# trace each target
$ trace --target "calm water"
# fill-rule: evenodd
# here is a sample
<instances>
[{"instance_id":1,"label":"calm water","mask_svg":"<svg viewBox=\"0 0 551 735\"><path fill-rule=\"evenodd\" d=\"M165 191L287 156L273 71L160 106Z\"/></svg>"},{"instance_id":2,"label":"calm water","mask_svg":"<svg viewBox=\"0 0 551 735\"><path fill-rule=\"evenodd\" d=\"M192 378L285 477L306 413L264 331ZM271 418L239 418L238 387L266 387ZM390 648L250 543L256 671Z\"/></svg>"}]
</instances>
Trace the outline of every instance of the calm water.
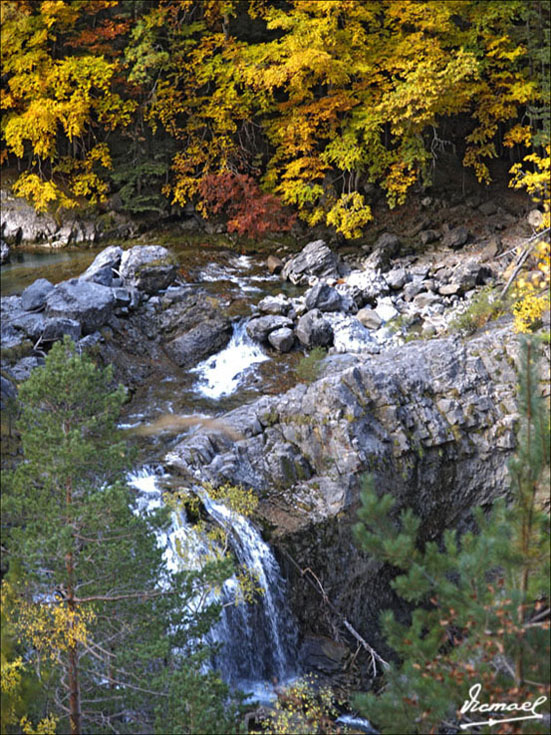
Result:
<instances>
[{"instance_id":1,"label":"calm water","mask_svg":"<svg viewBox=\"0 0 551 735\"><path fill-rule=\"evenodd\" d=\"M74 249L52 250L41 249L33 250L19 250L12 247L9 262L0 268L0 286L2 295L9 295L20 292L35 280L40 277L46 278L54 284L79 275L85 270L102 248L94 249Z\"/></svg>"}]
</instances>

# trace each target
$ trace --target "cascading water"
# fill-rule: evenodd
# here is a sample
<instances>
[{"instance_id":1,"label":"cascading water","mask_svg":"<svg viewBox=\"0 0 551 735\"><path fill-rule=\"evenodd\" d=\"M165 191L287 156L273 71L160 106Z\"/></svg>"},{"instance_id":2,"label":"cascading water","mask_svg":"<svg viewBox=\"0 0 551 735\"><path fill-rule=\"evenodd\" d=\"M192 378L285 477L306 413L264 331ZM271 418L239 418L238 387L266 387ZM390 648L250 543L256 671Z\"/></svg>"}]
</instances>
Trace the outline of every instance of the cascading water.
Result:
<instances>
[{"instance_id":1,"label":"cascading water","mask_svg":"<svg viewBox=\"0 0 551 735\"><path fill-rule=\"evenodd\" d=\"M255 699L267 699L273 696L271 684L288 682L296 673L296 627L285 601L285 584L274 556L258 532L246 518L228 508L221 502L212 500L205 491L199 491L204 508L212 520L224 529L240 567L252 573L262 593L255 603L242 602L234 604L240 587L235 575L224 583L219 600L224 606L220 620L208 634L207 641L219 647L214 662L223 679L231 685L253 693ZM159 533L158 542L163 547L168 570L175 570L182 567L197 568L211 552L211 545L187 521L184 514L174 514L173 525L167 534ZM165 476L161 468L145 467L127 477L129 484L140 492L137 504L139 512L147 513L160 506L162 493L159 483ZM185 559L181 558L184 549Z\"/></svg>"},{"instance_id":2,"label":"cascading water","mask_svg":"<svg viewBox=\"0 0 551 735\"><path fill-rule=\"evenodd\" d=\"M198 375L196 386L197 391L208 398L215 399L231 394L237 389L253 365L263 362L269 359L257 343L253 342L246 332L246 320L241 320L234 324L232 337L226 348L202 362L190 371Z\"/></svg>"}]
</instances>

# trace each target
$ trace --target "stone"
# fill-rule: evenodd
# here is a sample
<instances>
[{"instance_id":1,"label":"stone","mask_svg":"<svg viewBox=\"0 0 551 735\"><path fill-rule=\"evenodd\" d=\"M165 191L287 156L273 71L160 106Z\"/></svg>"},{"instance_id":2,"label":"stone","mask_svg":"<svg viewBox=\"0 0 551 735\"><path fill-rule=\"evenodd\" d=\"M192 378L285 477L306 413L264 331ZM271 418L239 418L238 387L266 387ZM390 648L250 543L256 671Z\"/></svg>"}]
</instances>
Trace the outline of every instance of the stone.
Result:
<instances>
[{"instance_id":1,"label":"stone","mask_svg":"<svg viewBox=\"0 0 551 735\"><path fill-rule=\"evenodd\" d=\"M83 280L90 280L108 286L112 285L113 270L118 271L123 253L122 247L118 246L109 246L100 252L93 261L80 277ZM100 276L98 281L98 274L107 272L107 269L112 279L105 283L102 279L108 280L106 275Z\"/></svg>"},{"instance_id":2,"label":"stone","mask_svg":"<svg viewBox=\"0 0 551 735\"><path fill-rule=\"evenodd\" d=\"M425 292L426 293L419 293L413 300L413 305L418 309L422 309L432 305L440 302L440 298L437 294Z\"/></svg>"},{"instance_id":3,"label":"stone","mask_svg":"<svg viewBox=\"0 0 551 735\"><path fill-rule=\"evenodd\" d=\"M277 350L282 353L286 353L291 350L295 342L295 338L293 330L287 327L282 327L271 332L268 336L268 342Z\"/></svg>"},{"instance_id":4,"label":"stone","mask_svg":"<svg viewBox=\"0 0 551 735\"><path fill-rule=\"evenodd\" d=\"M320 281L305 293L305 305L307 310L318 308L321 311L339 311L342 301L341 296L337 290L325 283Z\"/></svg>"},{"instance_id":5,"label":"stone","mask_svg":"<svg viewBox=\"0 0 551 735\"><path fill-rule=\"evenodd\" d=\"M107 322L112 315L115 304L115 298L111 289L92 282L73 279L57 285L48 295L45 313L46 317L67 317L80 323L83 335L96 331Z\"/></svg>"},{"instance_id":6,"label":"stone","mask_svg":"<svg viewBox=\"0 0 551 735\"><path fill-rule=\"evenodd\" d=\"M304 284L308 282L308 278L312 276L319 278L337 278L339 275L339 262L337 257L330 249L323 240L317 240L307 244L303 250L297 255L291 258L284 266L282 270L282 277L290 281L295 284Z\"/></svg>"},{"instance_id":7,"label":"stone","mask_svg":"<svg viewBox=\"0 0 551 735\"><path fill-rule=\"evenodd\" d=\"M441 285L437 291L442 295L447 296L456 294L460 294L461 288L460 283L455 282L447 284Z\"/></svg>"},{"instance_id":8,"label":"stone","mask_svg":"<svg viewBox=\"0 0 551 735\"><path fill-rule=\"evenodd\" d=\"M329 638L309 635L305 637L299 652L299 658L305 670L319 672L328 675L343 671L347 661L350 657L351 653L348 647L343 643L339 643Z\"/></svg>"},{"instance_id":9,"label":"stone","mask_svg":"<svg viewBox=\"0 0 551 735\"><path fill-rule=\"evenodd\" d=\"M429 244L438 240L440 236L437 230L431 229L427 229L429 230L424 230L419 233L419 239L422 244L425 245Z\"/></svg>"},{"instance_id":10,"label":"stone","mask_svg":"<svg viewBox=\"0 0 551 735\"><path fill-rule=\"evenodd\" d=\"M267 259L267 264L268 270L270 274L278 274L282 271L284 264L282 260L278 257L273 255L269 255Z\"/></svg>"},{"instance_id":11,"label":"stone","mask_svg":"<svg viewBox=\"0 0 551 735\"><path fill-rule=\"evenodd\" d=\"M119 271L125 285L138 289L148 294L153 294L168 287L175 279L177 274L177 265L169 251L165 247L152 245L153 246L136 246L124 252L122 256Z\"/></svg>"},{"instance_id":12,"label":"stone","mask_svg":"<svg viewBox=\"0 0 551 735\"><path fill-rule=\"evenodd\" d=\"M54 288L54 286L51 282L44 278L38 278L21 293L21 307L27 311L34 311L42 309L45 307L47 297Z\"/></svg>"},{"instance_id":13,"label":"stone","mask_svg":"<svg viewBox=\"0 0 551 735\"><path fill-rule=\"evenodd\" d=\"M279 315L266 315L268 316L259 317L252 319L247 323L246 330L250 338L262 343L267 341L270 333L278 329L286 327L288 328L292 327L292 322L289 318Z\"/></svg>"},{"instance_id":14,"label":"stone","mask_svg":"<svg viewBox=\"0 0 551 735\"><path fill-rule=\"evenodd\" d=\"M315 309L308 312L299 319L295 332L296 336L303 345L309 348L320 346L324 347L330 345L333 340L333 330L330 324L323 318L322 313Z\"/></svg>"},{"instance_id":15,"label":"stone","mask_svg":"<svg viewBox=\"0 0 551 735\"><path fill-rule=\"evenodd\" d=\"M350 288L359 291L361 297L354 299L357 305L360 307L366 304L373 305L376 303L377 299L389 292L389 287L385 279L381 274L369 269L354 271L346 278L346 285Z\"/></svg>"},{"instance_id":16,"label":"stone","mask_svg":"<svg viewBox=\"0 0 551 735\"><path fill-rule=\"evenodd\" d=\"M402 288L405 284L408 279L408 275L405 268L398 268L390 271L385 275L385 279L391 289L398 290Z\"/></svg>"},{"instance_id":17,"label":"stone","mask_svg":"<svg viewBox=\"0 0 551 735\"><path fill-rule=\"evenodd\" d=\"M201 323L192 329L174 339L166 345L166 353L181 367L189 367L197 363L224 348L230 340L232 331L231 322L222 318L215 318Z\"/></svg>"},{"instance_id":18,"label":"stone","mask_svg":"<svg viewBox=\"0 0 551 735\"><path fill-rule=\"evenodd\" d=\"M416 278L405 285L403 292L403 297L406 302L412 301L416 295L426 290L423 280L419 278Z\"/></svg>"},{"instance_id":19,"label":"stone","mask_svg":"<svg viewBox=\"0 0 551 735\"><path fill-rule=\"evenodd\" d=\"M130 306L132 299L132 294L130 290L122 287L112 289L115 300L117 306Z\"/></svg>"},{"instance_id":20,"label":"stone","mask_svg":"<svg viewBox=\"0 0 551 735\"><path fill-rule=\"evenodd\" d=\"M282 294L278 294L277 296L267 296L260 301L257 306L260 312L267 314L278 315L286 315L292 308L292 304L289 299Z\"/></svg>"},{"instance_id":21,"label":"stone","mask_svg":"<svg viewBox=\"0 0 551 735\"><path fill-rule=\"evenodd\" d=\"M113 272L111 266L105 266L98 270L86 280L89 280L95 283L105 286L112 287L113 283Z\"/></svg>"},{"instance_id":22,"label":"stone","mask_svg":"<svg viewBox=\"0 0 551 735\"><path fill-rule=\"evenodd\" d=\"M0 239L0 265L9 262L10 256L10 249L8 245L4 240Z\"/></svg>"},{"instance_id":23,"label":"stone","mask_svg":"<svg viewBox=\"0 0 551 735\"><path fill-rule=\"evenodd\" d=\"M490 216L496 214L498 210L498 208L495 202L491 200L482 203L478 208L481 213L486 216Z\"/></svg>"},{"instance_id":24,"label":"stone","mask_svg":"<svg viewBox=\"0 0 551 735\"><path fill-rule=\"evenodd\" d=\"M469 238L469 230L464 226L462 225L452 229L445 234L443 242L445 246L454 249L458 249L464 246L467 242Z\"/></svg>"},{"instance_id":25,"label":"stone","mask_svg":"<svg viewBox=\"0 0 551 735\"><path fill-rule=\"evenodd\" d=\"M42 336L46 321L43 313L22 312L19 314L14 316L11 321L11 325L25 333L29 338L35 342Z\"/></svg>"},{"instance_id":26,"label":"stone","mask_svg":"<svg viewBox=\"0 0 551 735\"><path fill-rule=\"evenodd\" d=\"M51 247L65 247L70 244L84 241L93 242L98 238L100 234L97 228L97 220L83 220L76 216L68 216L60 226L55 217L48 213L39 213L26 199L14 197L4 190L0 190L0 197L1 202L0 210L1 220L0 231L3 239L10 244L48 242Z\"/></svg>"},{"instance_id":27,"label":"stone","mask_svg":"<svg viewBox=\"0 0 551 735\"><path fill-rule=\"evenodd\" d=\"M501 251L501 242L498 236L491 238L480 254L481 260L485 261L489 261L494 259Z\"/></svg>"},{"instance_id":28,"label":"stone","mask_svg":"<svg viewBox=\"0 0 551 735\"><path fill-rule=\"evenodd\" d=\"M398 256L402 245L400 238L396 235L392 233L383 233L374 244L372 252L364 262L364 267L375 270L382 271L389 270L392 259Z\"/></svg>"},{"instance_id":29,"label":"stone","mask_svg":"<svg viewBox=\"0 0 551 735\"><path fill-rule=\"evenodd\" d=\"M300 384L283 394L264 396L219 418L239 428L243 441L222 443L203 428L170 447L170 464L198 481L227 482L252 488L262 495L254 518L270 530L270 540L278 550L289 549L298 566L323 572L323 586L344 617L359 631L369 630L369 642L385 658L388 654L377 626L381 611L396 604L388 566L376 564L350 542L350 526L356 522L363 476L370 472L376 487L393 496L397 514L409 507L420 517L420 538L439 540L445 528L469 527L473 507L488 506L511 491L507 466L514 450L514 434L509 428L516 417L516 338L509 325L492 325L472 339L442 338L414 340L376 354L330 358L333 369L309 385ZM297 573L289 575L288 599L307 635L314 619L318 631L320 598ZM285 488L272 482L274 467ZM301 459L307 459L308 473L303 474ZM344 662L344 656L330 656L331 660ZM311 648L313 659L322 657Z\"/></svg>"},{"instance_id":30,"label":"stone","mask_svg":"<svg viewBox=\"0 0 551 735\"><path fill-rule=\"evenodd\" d=\"M368 307L364 307L357 312L356 317L364 327L373 330L378 329L381 325L383 321L379 314L375 310Z\"/></svg>"},{"instance_id":31,"label":"stone","mask_svg":"<svg viewBox=\"0 0 551 735\"><path fill-rule=\"evenodd\" d=\"M62 317L54 317L45 320L44 330L42 336L43 342L53 342L61 339L66 335L70 337L73 341L79 340L81 336L81 326L79 322L73 319Z\"/></svg>"},{"instance_id":32,"label":"stone","mask_svg":"<svg viewBox=\"0 0 551 735\"><path fill-rule=\"evenodd\" d=\"M379 300L375 309L376 312L383 322L388 322L400 314L389 298Z\"/></svg>"}]
</instances>

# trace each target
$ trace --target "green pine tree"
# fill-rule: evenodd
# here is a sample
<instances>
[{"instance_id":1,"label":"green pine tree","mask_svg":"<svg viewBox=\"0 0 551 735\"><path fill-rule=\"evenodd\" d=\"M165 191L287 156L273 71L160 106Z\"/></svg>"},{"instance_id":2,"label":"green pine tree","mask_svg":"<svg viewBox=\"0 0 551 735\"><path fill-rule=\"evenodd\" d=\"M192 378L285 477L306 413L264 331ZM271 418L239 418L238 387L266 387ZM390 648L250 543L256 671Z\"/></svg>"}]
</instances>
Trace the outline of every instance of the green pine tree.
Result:
<instances>
[{"instance_id":1,"label":"green pine tree","mask_svg":"<svg viewBox=\"0 0 551 735\"><path fill-rule=\"evenodd\" d=\"M220 727L230 732L233 711L224 704L229 694L217 675L200 673L209 651L197 643L211 626L219 611L216 605L198 607L197 600L231 573L231 561L225 558L205 565L202 570L168 575L154 531L169 521L167 510L144 518L134 512L135 498L123 480L129 456L115 424L125 397L123 389L114 388L110 371L98 369L88 357L77 354L70 340L54 345L44 367L37 369L20 389L21 417L18 422L24 459L6 476L3 498L3 525L10 571L3 585L3 611L27 665L32 664L42 689L44 712L59 718L59 732L84 733L147 733L155 730L188 733L188 722L198 721L197 733Z\"/></svg>"},{"instance_id":2,"label":"green pine tree","mask_svg":"<svg viewBox=\"0 0 551 735\"><path fill-rule=\"evenodd\" d=\"M394 499L389 495L378 497L370 480L364 490L355 535L361 547L379 560L393 566L397 573L392 585L398 594L413 606L409 625L400 624L389 610L382 615L383 630L399 661L385 673L381 691L357 696L358 708L385 733L432 733L488 718L487 714L459 711L474 685L481 684L479 702L533 702L542 697L538 713L549 711L549 601L549 518L541 498L549 478L549 418L545 399L540 396L535 341L526 340L522 346L519 400L521 424L516 455L509 467L515 499L511 505L498 501L488 515L480 507L473 512L477 530L460 535L456 530L446 530L441 541L419 541L420 521L409 508L393 515ZM509 729L483 728L478 732L542 733L542 721L535 719L508 724ZM495 714L496 719L527 713Z\"/></svg>"}]
</instances>

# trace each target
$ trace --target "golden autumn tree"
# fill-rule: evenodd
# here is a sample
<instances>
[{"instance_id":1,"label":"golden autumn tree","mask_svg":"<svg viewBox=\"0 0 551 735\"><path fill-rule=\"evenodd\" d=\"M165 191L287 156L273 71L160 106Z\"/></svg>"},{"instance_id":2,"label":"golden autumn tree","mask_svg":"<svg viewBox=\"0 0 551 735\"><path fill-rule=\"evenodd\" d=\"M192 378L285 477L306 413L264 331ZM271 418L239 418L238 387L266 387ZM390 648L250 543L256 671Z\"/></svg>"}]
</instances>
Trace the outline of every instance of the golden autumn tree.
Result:
<instances>
[{"instance_id":1,"label":"golden autumn tree","mask_svg":"<svg viewBox=\"0 0 551 735\"><path fill-rule=\"evenodd\" d=\"M36 3L26 0L1 3L2 23L2 66L6 81L1 88L3 160L10 154L27 164L14 185L14 193L28 198L40 212L50 206L72 208L82 201L97 203L106 196L107 185L101 171L111 168L111 157L106 138L111 131L128 123L135 104L132 99L124 99L114 88L119 65L115 59L105 55L115 37L127 27L109 19L105 14L118 5L118 0L87 0L77 3L53 0Z\"/></svg>"}]
</instances>

